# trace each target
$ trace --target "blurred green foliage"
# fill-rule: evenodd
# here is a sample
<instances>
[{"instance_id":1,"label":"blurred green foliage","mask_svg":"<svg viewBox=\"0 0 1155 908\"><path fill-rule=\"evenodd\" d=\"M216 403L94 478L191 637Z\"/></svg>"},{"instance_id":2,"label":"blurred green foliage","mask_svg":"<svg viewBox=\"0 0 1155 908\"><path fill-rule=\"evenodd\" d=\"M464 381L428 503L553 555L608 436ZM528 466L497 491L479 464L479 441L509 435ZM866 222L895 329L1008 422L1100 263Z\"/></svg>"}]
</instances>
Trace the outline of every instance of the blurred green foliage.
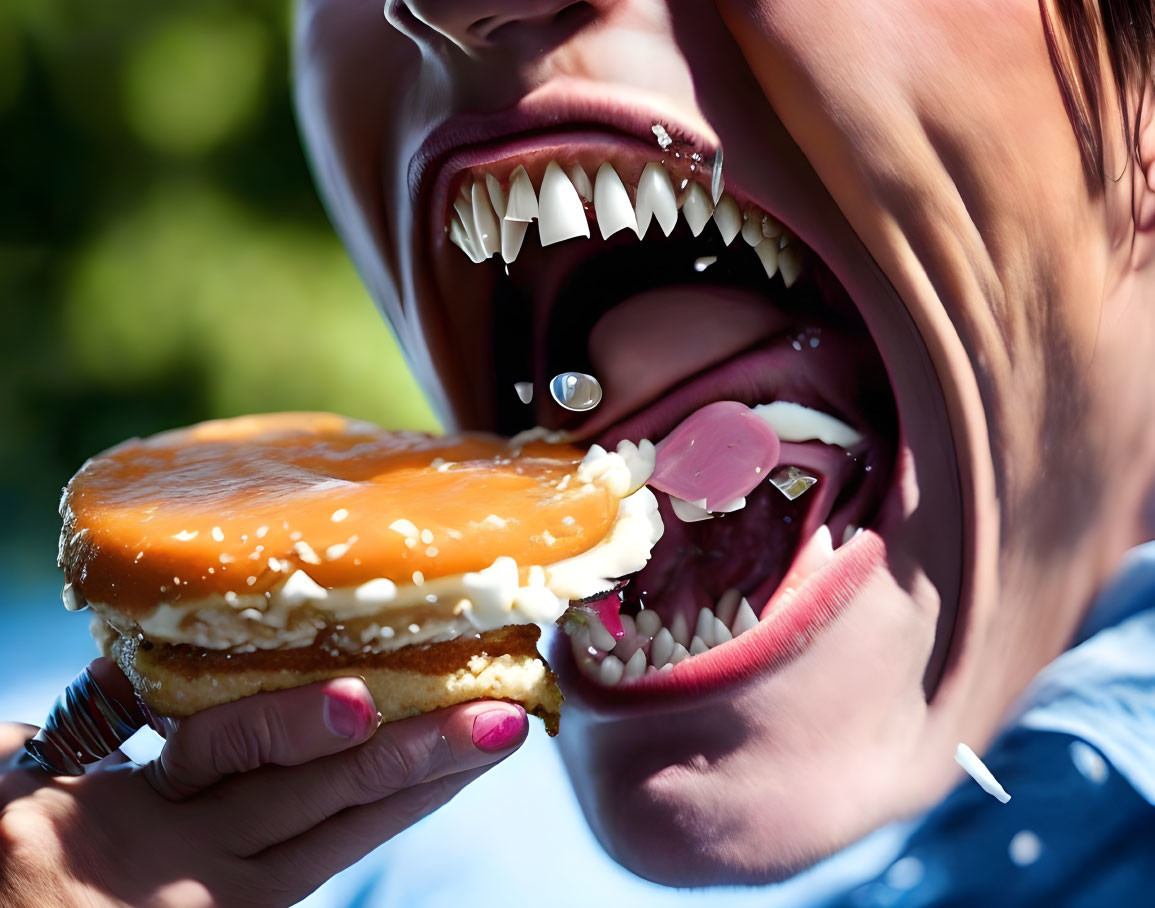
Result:
<instances>
[{"instance_id":1,"label":"blurred green foliage","mask_svg":"<svg viewBox=\"0 0 1155 908\"><path fill-rule=\"evenodd\" d=\"M354 274L315 197L292 117L288 86L290 5L286 0L168 0L164 4L139 0L8 0L0 6L0 502L0 534L40 540L55 529L58 490L87 456L123 439L206 418L280 409L332 409L395 427L436 427L385 326Z\"/></svg>"}]
</instances>

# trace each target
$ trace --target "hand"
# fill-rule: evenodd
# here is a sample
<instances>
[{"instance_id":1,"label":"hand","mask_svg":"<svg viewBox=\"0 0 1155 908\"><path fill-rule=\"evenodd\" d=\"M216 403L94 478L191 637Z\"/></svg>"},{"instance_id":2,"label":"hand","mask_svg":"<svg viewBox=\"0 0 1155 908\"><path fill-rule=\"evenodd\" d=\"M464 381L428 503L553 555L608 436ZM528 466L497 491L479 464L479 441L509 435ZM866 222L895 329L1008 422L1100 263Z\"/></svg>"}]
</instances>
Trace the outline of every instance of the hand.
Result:
<instances>
[{"instance_id":1,"label":"hand","mask_svg":"<svg viewBox=\"0 0 1155 908\"><path fill-rule=\"evenodd\" d=\"M280 692L263 694L208 710L175 724L157 761L140 768L118 753L93 765L85 776L53 778L39 770L13 769L0 774L0 904L14 908L48 905L244 906L293 904L339 871L449 800L469 782L517 748L525 738L528 722L520 706L493 701L469 703L378 727L376 709L361 679L347 678ZM0 723L0 759L4 766L36 730L30 726ZM91 670L108 674L110 663L98 659Z\"/></svg>"}]
</instances>

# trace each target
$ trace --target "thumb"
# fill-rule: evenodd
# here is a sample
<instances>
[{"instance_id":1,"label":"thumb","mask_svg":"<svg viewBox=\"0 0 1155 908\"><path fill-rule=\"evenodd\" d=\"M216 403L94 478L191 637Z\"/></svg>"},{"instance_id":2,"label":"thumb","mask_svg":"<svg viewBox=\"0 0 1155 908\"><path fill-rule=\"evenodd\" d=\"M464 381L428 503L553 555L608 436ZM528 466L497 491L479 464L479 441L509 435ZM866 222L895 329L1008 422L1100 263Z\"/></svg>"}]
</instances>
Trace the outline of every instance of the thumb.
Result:
<instances>
[{"instance_id":1,"label":"thumb","mask_svg":"<svg viewBox=\"0 0 1155 908\"><path fill-rule=\"evenodd\" d=\"M368 689L360 678L341 678L297 688L261 694L205 710L179 722L168 735L161 756L144 768L145 777L160 794L172 800L181 800L212 785L228 775L250 771L265 765L297 765L347 749L366 740L376 729L380 719Z\"/></svg>"}]
</instances>

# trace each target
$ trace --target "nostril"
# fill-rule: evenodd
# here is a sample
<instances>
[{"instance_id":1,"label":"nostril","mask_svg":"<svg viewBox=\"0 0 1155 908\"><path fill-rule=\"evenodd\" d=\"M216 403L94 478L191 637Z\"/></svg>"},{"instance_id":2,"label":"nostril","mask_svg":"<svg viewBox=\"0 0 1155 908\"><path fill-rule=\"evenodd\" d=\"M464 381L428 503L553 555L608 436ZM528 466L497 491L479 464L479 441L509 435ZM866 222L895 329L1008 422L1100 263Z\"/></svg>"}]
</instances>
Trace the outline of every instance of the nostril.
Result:
<instances>
[{"instance_id":1,"label":"nostril","mask_svg":"<svg viewBox=\"0 0 1155 908\"><path fill-rule=\"evenodd\" d=\"M581 0L576 0L557 12L553 18L552 25L573 28L577 28L586 24L594 18L595 10L591 3Z\"/></svg>"}]
</instances>

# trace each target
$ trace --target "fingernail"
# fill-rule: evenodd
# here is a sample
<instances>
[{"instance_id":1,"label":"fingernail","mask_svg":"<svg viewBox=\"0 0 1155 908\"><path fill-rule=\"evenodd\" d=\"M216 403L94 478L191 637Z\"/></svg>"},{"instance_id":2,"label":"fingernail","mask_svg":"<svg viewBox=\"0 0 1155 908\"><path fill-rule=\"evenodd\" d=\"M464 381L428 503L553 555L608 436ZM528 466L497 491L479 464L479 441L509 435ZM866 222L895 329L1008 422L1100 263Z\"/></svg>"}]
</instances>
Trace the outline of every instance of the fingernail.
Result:
<instances>
[{"instance_id":1,"label":"fingernail","mask_svg":"<svg viewBox=\"0 0 1155 908\"><path fill-rule=\"evenodd\" d=\"M504 750L516 743L523 737L527 724L526 713L520 705L514 705L515 713L507 709L495 709L487 711L475 717L472 732L473 742L477 748L485 752L492 753Z\"/></svg>"},{"instance_id":2,"label":"fingernail","mask_svg":"<svg viewBox=\"0 0 1155 908\"><path fill-rule=\"evenodd\" d=\"M329 731L336 736L352 739L365 736L371 727L375 727L377 714L374 705L360 692L364 685L357 681L356 686L332 686L326 690L323 709L324 722Z\"/></svg>"}]
</instances>

